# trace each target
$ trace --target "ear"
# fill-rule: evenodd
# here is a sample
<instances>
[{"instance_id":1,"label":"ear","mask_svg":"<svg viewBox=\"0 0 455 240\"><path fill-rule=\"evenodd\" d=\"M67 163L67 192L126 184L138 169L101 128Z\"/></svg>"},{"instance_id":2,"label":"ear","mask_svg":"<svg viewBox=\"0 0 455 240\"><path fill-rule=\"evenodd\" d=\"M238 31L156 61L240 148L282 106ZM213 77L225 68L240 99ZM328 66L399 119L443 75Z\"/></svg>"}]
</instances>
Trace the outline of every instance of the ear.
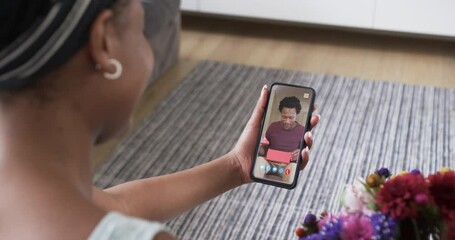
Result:
<instances>
[{"instance_id":1,"label":"ear","mask_svg":"<svg viewBox=\"0 0 455 240\"><path fill-rule=\"evenodd\" d=\"M89 38L89 52L95 64L105 71L110 72L115 71L114 66L110 65L109 59L113 57L113 52L115 36L113 16L113 12L110 10L104 10L98 15L92 25Z\"/></svg>"}]
</instances>

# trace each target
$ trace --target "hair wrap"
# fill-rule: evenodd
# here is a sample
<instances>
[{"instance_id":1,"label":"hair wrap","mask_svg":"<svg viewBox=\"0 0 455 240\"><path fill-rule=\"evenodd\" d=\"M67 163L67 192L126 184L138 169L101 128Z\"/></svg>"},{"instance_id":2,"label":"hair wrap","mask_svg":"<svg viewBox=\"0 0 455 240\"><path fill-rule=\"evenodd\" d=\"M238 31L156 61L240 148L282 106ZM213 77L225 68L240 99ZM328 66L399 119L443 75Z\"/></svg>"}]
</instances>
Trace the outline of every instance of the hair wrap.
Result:
<instances>
[{"instance_id":1,"label":"hair wrap","mask_svg":"<svg viewBox=\"0 0 455 240\"><path fill-rule=\"evenodd\" d=\"M33 5L34 1L40 2L46 9L44 14L33 16L32 23L29 28L22 32L3 49L0 52L0 89L13 89L23 87L60 66L78 51L83 44L87 41L91 25L94 20L101 10L111 7L115 0L48 0L44 1L16 0L12 1L6 0L10 3L1 3L0 8L0 19L4 21L11 26L6 26L8 31L12 32L17 31L14 25L18 18L25 17L22 13L22 8L17 6L20 5ZM0 34L2 43L7 40L9 32ZM5 11L16 10L14 15ZM30 6L27 6L27 8L30 12Z\"/></svg>"}]
</instances>

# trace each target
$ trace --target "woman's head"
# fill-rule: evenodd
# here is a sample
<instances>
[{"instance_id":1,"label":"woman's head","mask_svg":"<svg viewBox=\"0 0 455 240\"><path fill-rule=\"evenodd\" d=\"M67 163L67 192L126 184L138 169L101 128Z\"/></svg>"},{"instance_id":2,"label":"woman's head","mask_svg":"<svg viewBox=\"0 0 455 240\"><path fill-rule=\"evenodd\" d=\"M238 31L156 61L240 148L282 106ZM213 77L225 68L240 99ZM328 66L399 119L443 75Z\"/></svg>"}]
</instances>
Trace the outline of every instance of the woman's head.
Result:
<instances>
[{"instance_id":1,"label":"woman's head","mask_svg":"<svg viewBox=\"0 0 455 240\"><path fill-rule=\"evenodd\" d=\"M285 129L291 129L294 125L296 121L296 116L300 113L301 109L301 106L300 101L297 97L293 96L289 96L291 97L286 97L281 100L279 106L279 110L281 114L281 120L282 124Z\"/></svg>"},{"instance_id":2,"label":"woman's head","mask_svg":"<svg viewBox=\"0 0 455 240\"><path fill-rule=\"evenodd\" d=\"M139 0L17 0L13 1L1 1L0 16L2 25L0 45L0 103L4 109L13 108L25 99L40 102L40 106L60 104L75 110L98 132L97 141L102 141L124 130L128 125L133 109L143 91L153 67L153 55L143 34L144 22L144 13ZM119 62L123 70L117 80L109 80L105 76L119 71L118 65L112 63Z\"/></svg>"}]
</instances>

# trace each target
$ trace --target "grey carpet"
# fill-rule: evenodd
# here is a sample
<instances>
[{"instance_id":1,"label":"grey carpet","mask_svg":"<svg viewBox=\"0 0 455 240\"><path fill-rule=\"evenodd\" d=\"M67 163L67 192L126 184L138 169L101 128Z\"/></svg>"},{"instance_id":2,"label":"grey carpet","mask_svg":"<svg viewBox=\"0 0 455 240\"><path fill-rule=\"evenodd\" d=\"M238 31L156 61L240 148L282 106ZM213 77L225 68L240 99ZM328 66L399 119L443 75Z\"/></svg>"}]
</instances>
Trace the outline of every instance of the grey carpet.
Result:
<instances>
[{"instance_id":1,"label":"grey carpet","mask_svg":"<svg viewBox=\"0 0 455 240\"><path fill-rule=\"evenodd\" d=\"M189 168L211 160L229 151L236 141L249 117L263 85L277 81L313 87L317 92L317 101L322 120L314 132L315 144L311 154L310 163L302 173L296 189L290 191L255 183L232 190L168 222L169 228L182 239L294 239L294 229L308 212L318 212L323 209L334 210L339 209L339 198L345 185L352 182L359 176L364 176L382 166L387 166L394 172L419 168L426 174L444 166L455 167L455 90L425 86L408 85L379 81L369 81L346 77L270 69L208 61L198 65L143 123L111 156L96 172L94 182L99 187L109 187L129 180L155 176Z\"/></svg>"}]
</instances>

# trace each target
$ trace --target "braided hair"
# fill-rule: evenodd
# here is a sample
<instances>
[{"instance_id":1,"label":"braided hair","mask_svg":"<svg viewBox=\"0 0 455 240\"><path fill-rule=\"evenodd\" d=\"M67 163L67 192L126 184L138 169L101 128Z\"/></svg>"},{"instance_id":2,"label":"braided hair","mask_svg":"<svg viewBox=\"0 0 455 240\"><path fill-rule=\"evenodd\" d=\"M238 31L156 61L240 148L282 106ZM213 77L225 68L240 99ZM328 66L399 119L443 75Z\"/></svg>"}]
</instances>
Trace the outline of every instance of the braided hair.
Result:
<instances>
[{"instance_id":1,"label":"braided hair","mask_svg":"<svg viewBox=\"0 0 455 240\"><path fill-rule=\"evenodd\" d=\"M28 85L62 65L72 56L87 42L92 22L97 16L100 11L113 6L117 0L15 0L0 0L0 90L19 89Z\"/></svg>"},{"instance_id":2,"label":"braided hair","mask_svg":"<svg viewBox=\"0 0 455 240\"><path fill-rule=\"evenodd\" d=\"M22 34L29 30L41 20L45 17L46 14L49 10L52 4L49 0L35 0L31 1L23 0L17 0L11 1L5 0L0 2L0 49L4 49L15 40Z\"/></svg>"}]
</instances>

